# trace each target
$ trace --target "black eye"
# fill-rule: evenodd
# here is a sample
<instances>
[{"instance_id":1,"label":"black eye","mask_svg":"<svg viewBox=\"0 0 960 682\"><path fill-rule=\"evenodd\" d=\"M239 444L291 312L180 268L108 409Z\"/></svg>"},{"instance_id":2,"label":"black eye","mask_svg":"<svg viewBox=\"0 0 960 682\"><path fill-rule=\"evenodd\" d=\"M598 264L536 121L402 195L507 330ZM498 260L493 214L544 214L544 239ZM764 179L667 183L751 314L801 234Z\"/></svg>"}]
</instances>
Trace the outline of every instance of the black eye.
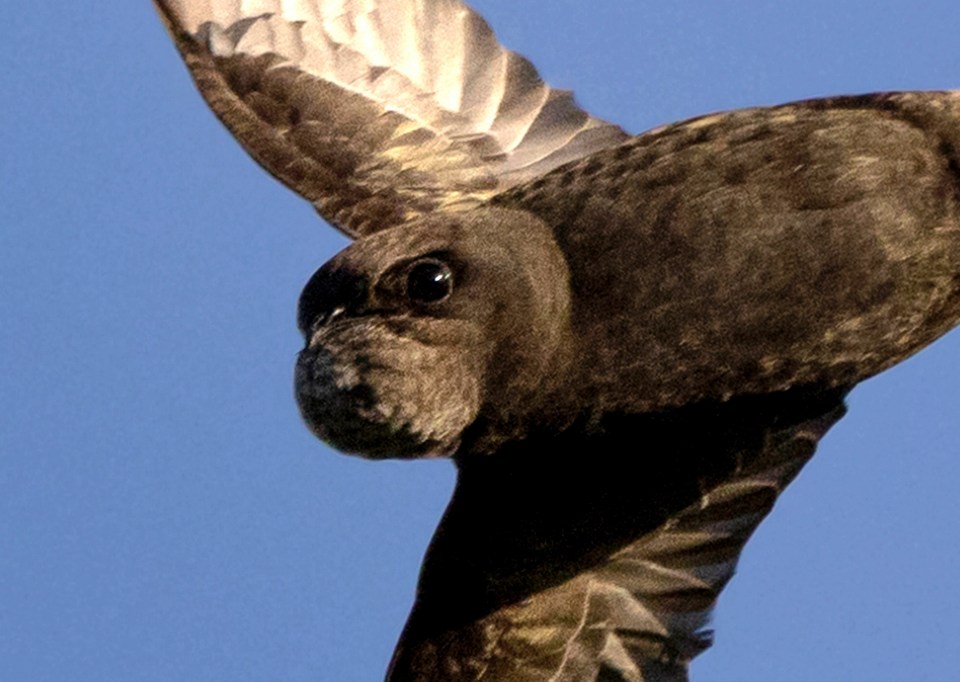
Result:
<instances>
[{"instance_id":1,"label":"black eye","mask_svg":"<svg viewBox=\"0 0 960 682\"><path fill-rule=\"evenodd\" d=\"M434 259L424 259L414 264L410 269L407 276L407 294L412 302L423 304L436 303L448 297L452 291L453 285L453 274L449 267L441 261Z\"/></svg>"}]
</instances>

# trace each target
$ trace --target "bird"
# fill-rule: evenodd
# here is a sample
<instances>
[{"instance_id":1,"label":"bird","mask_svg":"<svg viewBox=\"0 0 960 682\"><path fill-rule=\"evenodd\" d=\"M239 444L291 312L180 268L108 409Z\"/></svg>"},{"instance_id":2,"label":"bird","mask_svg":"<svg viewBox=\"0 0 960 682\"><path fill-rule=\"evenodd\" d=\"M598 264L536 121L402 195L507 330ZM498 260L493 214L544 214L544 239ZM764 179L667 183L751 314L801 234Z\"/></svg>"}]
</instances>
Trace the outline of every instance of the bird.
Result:
<instances>
[{"instance_id":1,"label":"bird","mask_svg":"<svg viewBox=\"0 0 960 682\"><path fill-rule=\"evenodd\" d=\"M634 136L581 110L569 93L547 87L527 60L501 46L483 19L457 0L262 0L242 5L224 0L155 0L162 17L210 107L263 167L313 204L322 217L356 241L312 276L300 298L297 321L306 342L296 364L296 396L307 427L340 450L371 458L452 457L458 468L457 488L425 558L415 604L388 672L388 680L685 680L690 660L710 645L709 616L751 534L845 410L844 398L856 384L918 351L959 322L960 95L952 92L904 92L830 98L708 115Z\"/></svg>"}]
</instances>

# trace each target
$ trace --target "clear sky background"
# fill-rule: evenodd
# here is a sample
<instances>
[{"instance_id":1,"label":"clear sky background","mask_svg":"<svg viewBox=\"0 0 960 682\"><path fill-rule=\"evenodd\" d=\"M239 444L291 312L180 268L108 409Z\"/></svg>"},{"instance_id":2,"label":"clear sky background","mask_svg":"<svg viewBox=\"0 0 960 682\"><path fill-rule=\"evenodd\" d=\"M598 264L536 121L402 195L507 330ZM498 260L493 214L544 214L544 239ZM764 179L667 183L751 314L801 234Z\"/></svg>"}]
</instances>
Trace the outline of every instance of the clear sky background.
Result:
<instances>
[{"instance_id":1,"label":"clear sky background","mask_svg":"<svg viewBox=\"0 0 960 682\"><path fill-rule=\"evenodd\" d=\"M109 3L26 2L6 11L0 81L0 680L15 682L81 681L370 682L381 678L411 602L420 558L453 486L450 463L371 463L331 453L301 426L292 396L292 365L301 342L294 323L296 296L312 272L346 243L303 202L260 170L208 112L148 1ZM953 680L959 668L960 546L960 335L955 333L894 370L861 386L850 398L851 413L832 433L752 541L715 615L716 645L694 664L694 681ZM507 45L531 57L551 84L574 89L584 107L635 132L700 113L839 93L960 87L960 12L955 1L823 0L679 2L552 0L474 2Z\"/></svg>"}]
</instances>

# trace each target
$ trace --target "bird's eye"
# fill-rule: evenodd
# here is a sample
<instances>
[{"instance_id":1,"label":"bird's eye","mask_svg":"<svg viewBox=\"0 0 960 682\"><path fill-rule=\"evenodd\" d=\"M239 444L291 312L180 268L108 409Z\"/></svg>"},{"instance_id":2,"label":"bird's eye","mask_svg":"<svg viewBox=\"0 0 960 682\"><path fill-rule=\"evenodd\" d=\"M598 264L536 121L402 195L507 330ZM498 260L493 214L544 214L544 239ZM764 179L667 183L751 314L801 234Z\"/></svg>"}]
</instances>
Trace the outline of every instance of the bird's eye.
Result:
<instances>
[{"instance_id":1,"label":"bird's eye","mask_svg":"<svg viewBox=\"0 0 960 682\"><path fill-rule=\"evenodd\" d=\"M436 303L445 299L449 296L453 288L453 274L449 266L441 261L431 258L418 261L408 271L406 288L408 297L415 303L422 304Z\"/></svg>"}]
</instances>

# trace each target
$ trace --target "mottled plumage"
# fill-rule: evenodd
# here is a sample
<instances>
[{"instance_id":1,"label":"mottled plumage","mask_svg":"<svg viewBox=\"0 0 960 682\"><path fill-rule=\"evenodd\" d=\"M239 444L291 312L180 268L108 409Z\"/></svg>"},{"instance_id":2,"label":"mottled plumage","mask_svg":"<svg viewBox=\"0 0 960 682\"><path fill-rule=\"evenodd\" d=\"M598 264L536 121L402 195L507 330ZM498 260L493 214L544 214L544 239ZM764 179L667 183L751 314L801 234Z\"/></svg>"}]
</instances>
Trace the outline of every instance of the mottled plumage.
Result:
<instances>
[{"instance_id":1,"label":"mottled plumage","mask_svg":"<svg viewBox=\"0 0 960 682\"><path fill-rule=\"evenodd\" d=\"M155 0L203 95L256 160L357 241L316 272L301 296L298 321L306 342L295 369L297 396L305 421L316 434L340 449L373 458L452 455L460 469L457 489L425 559L417 600L388 674L389 681L685 680L688 662L709 644L708 617L748 538L844 410L843 398L855 384L914 353L960 321L960 93L893 93L828 99L711 115L633 136L578 109L569 95L545 86L527 61L500 46L483 20L456 0Z\"/></svg>"}]
</instances>

